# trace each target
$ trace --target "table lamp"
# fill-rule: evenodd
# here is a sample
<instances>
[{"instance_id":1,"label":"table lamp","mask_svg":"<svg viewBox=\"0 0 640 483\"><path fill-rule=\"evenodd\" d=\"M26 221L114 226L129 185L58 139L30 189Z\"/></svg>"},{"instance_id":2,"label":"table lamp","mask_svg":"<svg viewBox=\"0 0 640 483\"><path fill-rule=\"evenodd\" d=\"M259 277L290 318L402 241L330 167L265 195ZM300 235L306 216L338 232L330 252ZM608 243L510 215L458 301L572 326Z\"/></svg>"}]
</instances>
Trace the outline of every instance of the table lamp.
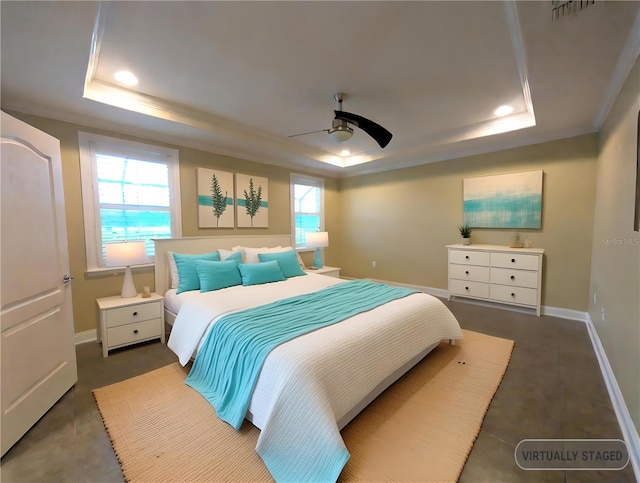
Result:
<instances>
[{"instance_id":1,"label":"table lamp","mask_svg":"<svg viewBox=\"0 0 640 483\"><path fill-rule=\"evenodd\" d=\"M313 268L318 269L323 268L321 248L328 247L329 245L328 232L306 232L306 246L312 248L316 248Z\"/></svg>"},{"instance_id":2,"label":"table lamp","mask_svg":"<svg viewBox=\"0 0 640 483\"><path fill-rule=\"evenodd\" d=\"M143 264L148 262L148 258L146 252L145 241L123 241L125 242L106 243L106 267L126 267L124 280L121 293L121 298L128 298L135 297L137 293L133 280L130 266Z\"/></svg>"}]
</instances>

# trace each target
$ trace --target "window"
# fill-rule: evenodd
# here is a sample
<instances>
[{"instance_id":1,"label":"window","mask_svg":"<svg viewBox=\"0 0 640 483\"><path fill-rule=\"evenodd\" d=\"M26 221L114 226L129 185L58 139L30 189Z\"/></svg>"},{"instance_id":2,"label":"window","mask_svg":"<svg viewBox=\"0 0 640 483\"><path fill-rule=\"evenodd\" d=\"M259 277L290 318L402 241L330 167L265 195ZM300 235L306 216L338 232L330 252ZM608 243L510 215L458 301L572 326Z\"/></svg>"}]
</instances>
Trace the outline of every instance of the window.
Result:
<instances>
[{"instance_id":1,"label":"window","mask_svg":"<svg viewBox=\"0 0 640 483\"><path fill-rule=\"evenodd\" d=\"M307 232L319 231L324 231L324 179L294 174L291 174L292 232L295 238L295 249L305 249L305 237Z\"/></svg>"},{"instance_id":2,"label":"window","mask_svg":"<svg viewBox=\"0 0 640 483\"><path fill-rule=\"evenodd\" d=\"M87 271L97 271L105 268L105 243L126 240L145 240L149 260L154 261L154 238L167 238L181 236L181 216L179 188L178 151L174 150L86 133L79 133L79 140L87 264Z\"/></svg>"}]
</instances>

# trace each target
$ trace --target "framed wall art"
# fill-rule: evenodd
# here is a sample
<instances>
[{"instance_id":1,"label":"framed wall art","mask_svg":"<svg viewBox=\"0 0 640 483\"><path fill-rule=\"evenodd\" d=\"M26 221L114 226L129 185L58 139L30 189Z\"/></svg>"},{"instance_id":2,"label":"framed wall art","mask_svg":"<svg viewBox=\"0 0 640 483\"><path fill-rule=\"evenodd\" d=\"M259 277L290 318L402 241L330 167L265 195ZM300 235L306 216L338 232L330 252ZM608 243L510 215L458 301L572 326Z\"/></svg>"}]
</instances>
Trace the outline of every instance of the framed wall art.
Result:
<instances>
[{"instance_id":1,"label":"framed wall art","mask_svg":"<svg viewBox=\"0 0 640 483\"><path fill-rule=\"evenodd\" d=\"M198 212L198 226L201 228L233 228L235 223L235 215L233 207L234 203L234 177L233 173L204 168L197 168L196 172L197 180Z\"/></svg>"},{"instance_id":2,"label":"framed wall art","mask_svg":"<svg viewBox=\"0 0 640 483\"><path fill-rule=\"evenodd\" d=\"M235 178L236 186L236 205L237 227L242 228L268 228L268 178L240 174L236 174Z\"/></svg>"},{"instance_id":3,"label":"framed wall art","mask_svg":"<svg viewBox=\"0 0 640 483\"><path fill-rule=\"evenodd\" d=\"M471 227L482 228L541 229L543 170L532 171L463 179L463 188L464 223Z\"/></svg>"}]
</instances>

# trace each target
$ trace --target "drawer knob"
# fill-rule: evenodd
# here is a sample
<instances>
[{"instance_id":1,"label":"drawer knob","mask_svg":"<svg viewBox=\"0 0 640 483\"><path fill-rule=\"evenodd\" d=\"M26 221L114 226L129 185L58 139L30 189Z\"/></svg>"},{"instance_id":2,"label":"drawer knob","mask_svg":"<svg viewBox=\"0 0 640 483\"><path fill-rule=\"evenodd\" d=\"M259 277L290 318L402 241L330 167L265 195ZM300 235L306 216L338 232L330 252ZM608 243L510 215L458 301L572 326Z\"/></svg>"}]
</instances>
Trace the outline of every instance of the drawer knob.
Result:
<instances>
[{"instance_id":1,"label":"drawer knob","mask_svg":"<svg viewBox=\"0 0 640 483\"><path fill-rule=\"evenodd\" d=\"M468 261L469 257L468 254L467 256L466 254L465 259L467 259Z\"/></svg>"},{"instance_id":2,"label":"drawer knob","mask_svg":"<svg viewBox=\"0 0 640 483\"><path fill-rule=\"evenodd\" d=\"M134 313L133 311L133 316L137 316L138 314L138 313L136 310Z\"/></svg>"},{"instance_id":3,"label":"drawer knob","mask_svg":"<svg viewBox=\"0 0 640 483\"><path fill-rule=\"evenodd\" d=\"M465 274L468 275L469 273L469 271L465 271Z\"/></svg>"},{"instance_id":4,"label":"drawer knob","mask_svg":"<svg viewBox=\"0 0 640 483\"><path fill-rule=\"evenodd\" d=\"M138 334L138 329L134 329L133 333L136 334Z\"/></svg>"},{"instance_id":5,"label":"drawer knob","mask_svg":"<svg viewBox=\"0 0 640 483\"><path fill-rule=\"evenodd\" d=\"M515 276L512 275L510 278L511 280L515 280Z\"/></svg>"},{"instance_id":6,"label":"drawer knob","mask_svg":"<svg viewBox=\"0 0 640 483\"><path fill-rule=\"evenodd\" d=\"M465 287L465 290L469 290L469 287Z\"/></svg>"},{"instance_id":7,"label":"drawer knob","mask_svg":"<svg viewBox=\"0 0 640 483\"><path fill-rule=\"evenodd\" d=\"M515 293L511 293L511 296L514 297L515 297Z\"/></svg>"},{"instance_id":8,"label":"drawer knob","mask_svg":"<svg viewBox=\"0 0 640 483\"><path fill-rule=\"evenodd\" d=\"M513 257L511 260L512 263L515 263L516 261Z\"/></svg>"}]
</instances>

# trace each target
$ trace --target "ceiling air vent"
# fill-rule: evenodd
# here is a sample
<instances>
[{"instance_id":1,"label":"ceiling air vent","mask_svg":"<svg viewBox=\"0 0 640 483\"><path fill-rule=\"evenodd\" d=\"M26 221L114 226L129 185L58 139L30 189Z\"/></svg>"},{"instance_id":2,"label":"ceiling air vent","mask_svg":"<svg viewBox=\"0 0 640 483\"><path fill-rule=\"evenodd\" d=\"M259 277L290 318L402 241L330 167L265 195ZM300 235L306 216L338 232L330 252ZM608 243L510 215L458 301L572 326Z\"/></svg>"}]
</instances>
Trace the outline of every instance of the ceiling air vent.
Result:
<instances>
[{"instance_id":1,"label":"ceiling air vent","mask_svg":"<svg viewBox=\"0 0 640 483\"><path fill-rule=\"evenodd\" d=\"M576 14L580 11L586 9L590 5L595 4L595 0L551 0L552 10L552 21L556 21L565 16Z\"/></svg>"}]
</instances>

